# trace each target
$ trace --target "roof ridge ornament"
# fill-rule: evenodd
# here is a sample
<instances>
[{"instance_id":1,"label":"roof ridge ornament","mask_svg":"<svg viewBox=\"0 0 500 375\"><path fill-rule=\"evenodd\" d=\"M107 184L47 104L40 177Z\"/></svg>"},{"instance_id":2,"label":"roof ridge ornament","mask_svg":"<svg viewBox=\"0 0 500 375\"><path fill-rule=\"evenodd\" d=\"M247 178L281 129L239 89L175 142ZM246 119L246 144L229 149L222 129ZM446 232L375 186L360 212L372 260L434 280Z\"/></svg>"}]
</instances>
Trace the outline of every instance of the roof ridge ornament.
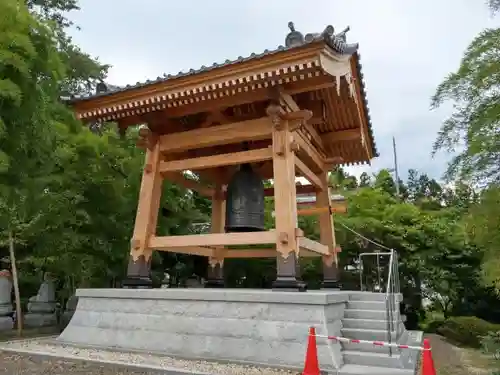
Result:
<instances>
[{"instance_id":1,"label":"roof ridge ornament","mask_svg":"<svg viewBox=\"0 0 500 375\"><path fill-rule=\"evenodd\" d=\"M347 26L343 31L335 35L335 37L341 40L342 42L347 43L346 33L350 31L350 26Z\"/></svg>"},{"instance_id":2,"label":"roof ridge ornament","mask_svg":"<svg viewBox=\"0 0 500 375\"><path fill-rule=\"evenodd\" d=\"M357 43L351 44L347 42L346 34L350 30L349 26L339 33L335 34L335 28L331 25L327 25L322 33L309 33L305 35L305 43L309 43L314 41L323 39L328 44L340 53L342 54L351 55L357 51L359 44Z\"/></svg>"},{"instance_id":3,"label":"roof ridge ornament","mask_svg":"<svg viewBox=\"0 0 500 375\"><path fill-rule=\"evenodd\" d=\"M294 24L291 20L288 24L289 30L290 28L290 32L286 37L285 42L285 46L287 47L291 47L298 46L304 44L304 38L303 34L298 31L295 30L295 28Z\"/></svg>"},{"instance_id":4,"label":"roof ridge ornament","mask_svg":"<svg viewBox=\"0 0 500 375\"><path fill-rule=\"evenodd\" d=\"M100 94L105 93L108 91L108 86L103 80L99 80L101 81L96 85L96 94Z\"/></svg>"}]
</instances>

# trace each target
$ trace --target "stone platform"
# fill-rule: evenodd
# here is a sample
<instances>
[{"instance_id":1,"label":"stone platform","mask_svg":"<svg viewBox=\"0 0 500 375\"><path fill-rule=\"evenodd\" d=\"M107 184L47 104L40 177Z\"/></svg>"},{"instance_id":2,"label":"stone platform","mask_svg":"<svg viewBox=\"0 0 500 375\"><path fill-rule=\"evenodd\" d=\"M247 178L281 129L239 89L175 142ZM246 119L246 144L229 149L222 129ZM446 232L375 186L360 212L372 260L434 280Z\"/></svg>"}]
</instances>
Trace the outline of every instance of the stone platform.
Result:
<instances>
[{"instance_id":1,"label":"stone platform","mask_svg":"<svg viewBox=\"0 0 500 375\"><path fill-rule=\"evenodd\" d=\"M335 291L317 291L301 292L236 289L79 289L76 294L79 299L75 313L69 324L56 341L63 344L131 351L144 351L189 359L202 359L299 369L303 369L309 327L315 325L318 335L339 335L342 327L341 321L349 294ZM318 338L318 357L323 370L337 370L343 363L340 344Z\"/></svg>"}]
</instances>

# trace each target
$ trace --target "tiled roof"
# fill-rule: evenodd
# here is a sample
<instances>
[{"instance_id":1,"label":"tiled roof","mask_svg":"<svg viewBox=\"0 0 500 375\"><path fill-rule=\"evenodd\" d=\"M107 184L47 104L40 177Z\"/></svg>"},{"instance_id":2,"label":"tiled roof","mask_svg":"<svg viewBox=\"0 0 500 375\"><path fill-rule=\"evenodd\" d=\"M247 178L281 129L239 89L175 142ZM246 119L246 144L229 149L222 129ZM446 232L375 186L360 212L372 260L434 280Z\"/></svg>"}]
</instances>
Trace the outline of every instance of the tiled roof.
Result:
<instances>
[{"instance_id":1,"label":"tiled roof","mask_svg":"<svg viewBox=\"0 0 500 375\"><path fill-rule=\"evenodd\" d=\"M333 49L339 54L350 55L355 54L358 48L358 44L350 44L346 42L346 34L349 30L349 28L335 35L333 26L328 25L322 33L310 33L303 36L300 32L296 31L292 22L289 22L290 33L286 36L285 45L281 45L272 50L265 50L261 53L253 53L246 57L239 56L236 60L228 60L222 63L218 63L214 62L211 66L202 66L197 69L191 69L186 72L180 72L176 74L165 74L161 77L151 80L121 87L102 83L98 85L96 94L90 95L82 95L70 97L69 102L73 102L107 96L116 93L147 86L186 76L202 73L223 67L252 60L257 59L284 51L300 47L307 44L323 40Z\"/></svg>"},{"instance_id":2,"label":"tiled roof","mask_svg":"<svg viewBox=\"0 0 500 375\"><path fill-rule=\"evenodd\" d=\"M147 86L178 78L206 72L219 68L245 62L301 47L307 44L323 40L329 46L339 54L348 55L355 55L356 67L358 74L364 110L366 114L368 123L368 130L372 144L372 152L375 157L379 156L375 144L363 78L362 67L358 50L358 44L347 43L346 35L350 28L345 28L342 32L335 34L333 26L329 25L320 33L311 33L304 35L296 30L293 23L289 22L288 26L290 30L285 39L285 46L281 45L272 50L265 50L261 53L253 53L246 57L240 56L236 59L218 63L214 62L211 66L202 66L197 69L191 69L186 72L180 72L176 74L165 74L161 77L151 80L121 87L103 83L99 84L95 94L74 96L65 99L70 103L92 99Z\"/></svg>"},{"instance_id":3,"label":"tiled roof","mask_svg":"<svg viewBox=\"0 0 500 375\"><path fill-rule=\"evenodd\" d=\"M356 62L356 67L358 74L363 105L366 116L368 126L368 130L370 138L372 145L372 149L373 157L378 157L379 155L376 146L375 139L373 134L373 130L368 102L365 88L365 84L363 78L362 65L360 62L360 56L358 52L356 52L357 57Z\"/></svg>"}]
</instances>

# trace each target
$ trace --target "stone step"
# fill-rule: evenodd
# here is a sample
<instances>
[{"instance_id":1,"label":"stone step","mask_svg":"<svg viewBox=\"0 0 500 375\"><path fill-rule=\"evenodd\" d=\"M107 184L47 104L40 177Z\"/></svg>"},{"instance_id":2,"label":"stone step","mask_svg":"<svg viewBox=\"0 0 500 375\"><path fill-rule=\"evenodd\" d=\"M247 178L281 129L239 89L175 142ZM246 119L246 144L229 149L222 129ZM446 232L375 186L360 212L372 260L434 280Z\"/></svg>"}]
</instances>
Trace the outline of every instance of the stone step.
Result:
<instances>
[{"instance_id":1,"label":"stone step","mask_svg":"<svg viewBox=\"0 0 500 375\"><path fill-rule=\"evenodd\" d=\"M354 339L374 341L381 341L388 342L388 332L384 329L376 330L372 329L350 328L341 328L342 336L347 338ZM391 332L392 343L396 341L396 332Z\"/></svg>"},{"instance_id":2,"label":"stone step","mask_svg":"<svg viewBox=\"0 0 500 375\"><path fill-rule=\"evenodd\" d=\"M400 354L393 351L392 356L389 355L388 350L387 353L367 352L360 351L354 350L342 351L344 362L346 364L351 364L367 366L372 366L392 368L401 368L402 364L400 358Z\"/></svg>"},{"instance_id":3,"label":"stone step","mask_svg":"<svg viewBox=\"0 0 500 375\"><path fill-rule=\"evenodd\" d=\"M343 351L356 351L360 352L379 353L383 353L388 354L390 350L386 347L379 346L375 346L371 344L349 343L341 343L341 348L342 346ZM400 349L393 349L393 353L398 354L400 353Z\"/></svg>"},{"instance_id":4,"label":"stone step","mask_svg":"<svg viewBox=\"0 0 500 375\"><path fill-rule=\"evenodd\" d=\"M387 315L385 310L378 310L358 309L354 309L350 308L352 309L346 309L344 312L344 318L351 319L365 319L382 320L387 319Z\"/></svg>"},{"instance_id":5,"label":"stone step","mask_svg":"<svg viewBox=\"0 0 500 375\"><path fill-rule=\"evenodd\" d=\"M366 292L353 292L349 294L349 300L352 301L385 301L387 296L386 293ZM403 295L399 294L394 295L394 294L390 296L394 296L397 301L402 301L402 296Z\"/></svg>"},{"instance_id":6,"label":"stone step","mask_svg":"<svg viewBox=\"0 0 500 375\"><path fill-rule=\"evenodd\" d=\"M345 318L341 320L344 328L352 328L373 329L380 330L387 329L388 321L389 320L367 319Z\"/></svg>"},{"instance_id":7,"label":"stone step","mask_svg":"<svg viewBox=\"0 0 500 375\"><path fill-rule=\"evenodd\" d=\"M385 302L386 301L348 301L347 304L347 309L365 310L369 310L386 311L387 306Z\"/></svg>"},{"instance_id":8,"label":"stone step","mask_svg":"<svg viewBox=\"0 0 500 375\"><path fill-rule=\"evenodd\" d=\"M338 375L414 375L415 370L403 369L399 369L383 367L371 366L366 366L350 364L346 364L339 369Z\"/></svg>"}]
</instances>

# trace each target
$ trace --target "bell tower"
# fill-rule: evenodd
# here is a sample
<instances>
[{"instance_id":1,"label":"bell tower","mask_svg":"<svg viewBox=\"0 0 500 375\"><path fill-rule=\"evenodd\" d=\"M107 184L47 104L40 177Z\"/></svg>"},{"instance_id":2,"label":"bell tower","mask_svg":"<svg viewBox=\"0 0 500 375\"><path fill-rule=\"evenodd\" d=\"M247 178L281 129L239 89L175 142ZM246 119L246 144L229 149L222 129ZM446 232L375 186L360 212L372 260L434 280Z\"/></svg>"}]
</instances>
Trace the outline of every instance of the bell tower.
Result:
<instances>
[{"instance_id":1,"label":"bell tower","mask_svg":"<svg viewBox=\"0 0 500 375\"><path fill-rule=\"evenodd\" d=\"M227 258L275 258L277 271L274 288L304 290L298 265L300 257L318 257L322 259L325 289L338 287L337 247L333 227L333 214L337 212L330 199L327 174L337 164L351 165L367 162L376 155L359 60L358 45L346 42L346 30L337 35L330 24L322 32L303 35L289 22L290 32L285 39L286 45L273 50L175 75L170 75L122 89L110 86L90 97L72 99L71 103L79 119L89 124L116 123L123 134L128 127L148 124L139 131L138 147L145 149L145 159L134 229L131 242L127 284L131 287L149 287L152 251L166 251L207 257L210 265L207 287L223 287L223 265ZM211 233L176 236L158 235L157 221L161 198L162 184L166 180L197 192L212 200ZM300 215L317 215L320 235L319 241L307 238L297 224ZM275 228L264 228L264 204L266 199L274 202ZM299 208L296 197L305 194L316 196L313 208ZM264 188L264 181L272 181L272 188ZM309 183L304 185L296 184L299 177Z\"/></svg>"}]
</instances>

